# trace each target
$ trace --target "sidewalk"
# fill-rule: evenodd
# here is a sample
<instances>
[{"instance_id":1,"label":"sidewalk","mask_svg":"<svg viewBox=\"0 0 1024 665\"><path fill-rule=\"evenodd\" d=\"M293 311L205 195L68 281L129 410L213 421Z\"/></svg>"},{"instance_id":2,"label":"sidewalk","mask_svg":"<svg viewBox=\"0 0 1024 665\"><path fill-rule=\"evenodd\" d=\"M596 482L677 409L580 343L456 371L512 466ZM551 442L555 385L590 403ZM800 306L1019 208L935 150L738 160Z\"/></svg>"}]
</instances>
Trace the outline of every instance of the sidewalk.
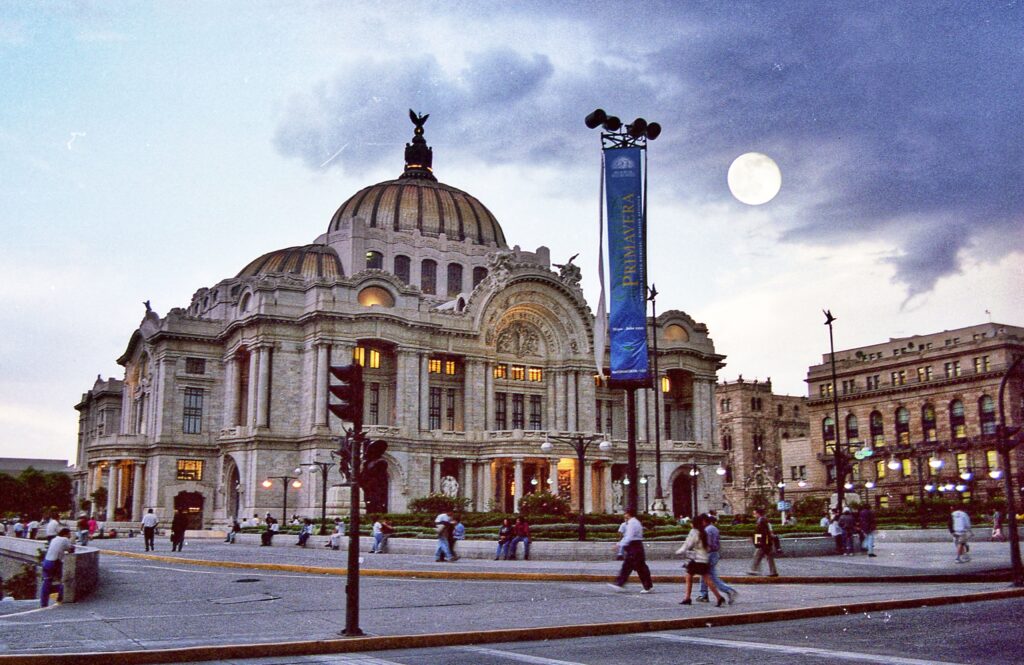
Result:
<instances>
[{"instance_id":1,"label":"sidewalk","mask_svg":"<svg viewBox=\"0 0 1024 665\"><path fill-rule=\"evenodd\" d=\"M146 559L141 538L101 541L102 586L87 602L0 616L0 661L58 664L162 662L329 652L593 635L780 620L856 612L889 612L901 607L1016 596L1005 582L926 583L896 583L895 576L911 574L963 575L1007 568L1007 545L981 542L972 546L973 562L955 565L951 544L910 543L879 546L878 557L814 557L778 561L783 578L744 577L747 560L724 560L725 575L738 575L740 597L735 605L716 608L710 603L681 607L682 585L665 581L681 573L680 561L654 561L655 593L641 596L635 576L622 594L593 579L608 580L618 569L610 544L608 562L508 561L461 560L453 564L409 555L363 555L359 625L368 637L343 639L339 635L345 626L345 551L300 548L282 541L271 548L193 540L172 558L168 546ZM330 574L297 573L285 567L330 568ZM458 572L469 573L470 579L423 579ZM830 583L805 583L817 577L833 577ZM860 576L879 583L851 582ZM518 579L521 574L540 581Z\"/></svg>"}]
</instances>

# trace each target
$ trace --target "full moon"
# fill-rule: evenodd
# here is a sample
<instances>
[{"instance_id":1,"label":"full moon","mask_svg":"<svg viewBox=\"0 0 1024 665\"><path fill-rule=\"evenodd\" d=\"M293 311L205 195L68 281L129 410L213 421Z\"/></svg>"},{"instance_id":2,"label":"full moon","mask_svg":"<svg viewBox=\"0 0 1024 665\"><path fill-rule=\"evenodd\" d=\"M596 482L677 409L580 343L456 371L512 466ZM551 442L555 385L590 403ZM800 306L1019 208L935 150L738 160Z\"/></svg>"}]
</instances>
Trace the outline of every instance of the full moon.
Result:
<instances>
[{"instance_id":1,"label":"full moon","mask_svg":"<svg viewBox=\"0 0 1024 665\"><path fill-rule=\"evenodd\" d=\"M728 170L727 179L728 187L735 198L741 202L752 206L765 204L773 199L778 193L781 187L781 172L775 161L762 153L750 152L739 156L733 161Z\"/></svg>"}]
</instances>

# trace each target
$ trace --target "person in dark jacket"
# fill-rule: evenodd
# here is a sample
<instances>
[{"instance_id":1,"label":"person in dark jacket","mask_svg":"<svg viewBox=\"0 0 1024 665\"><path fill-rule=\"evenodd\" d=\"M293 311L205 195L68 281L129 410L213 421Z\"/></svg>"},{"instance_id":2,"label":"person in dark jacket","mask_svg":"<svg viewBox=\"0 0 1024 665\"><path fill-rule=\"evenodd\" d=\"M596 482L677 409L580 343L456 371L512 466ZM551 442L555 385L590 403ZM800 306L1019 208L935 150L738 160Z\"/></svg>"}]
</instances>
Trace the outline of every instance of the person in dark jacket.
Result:
<instances>
[{"instance_id":1,"label":"person in dark jacket","mask_svg":"<svg viewBox=\"0 0 1024 665\"><path fill-rule=\"evenodd\" d=\"M514 535L514 529L509 518L504 518L502 524L499 529L498 536L498 542L496 552L495 560L509 558L509 546Z\"/></svg>"},{"instance_id":2,"label":"person in dark jacket","mask_svg":"<svg viewBox=\"0 0 1024 665\"><path fill-rule=\"evenodd\" d=\"M528 521L520 515L516 520L514 527L515 535L510 545L510 555L508 558L515 560L517 556L518 545L521 541L524 545L523 560L529 560L530 544L530 533Z\"/></svg>"},{"instance_id":3,"label":"person in dark jacket","mask_svg":"<svg viewBox=\"0 0 1024 665\"><path fill-rule=\"evenodd\" d=\"M188 520L187 515L180 509L175 512L171 526L171 535L172 551L182 551Z\"/></svg>"},{"instance_id":4,"label":"person in dark jacket","mask_svg":"<svg viewBox=\"0 0 1024 665\"><path fill-rule=\"evenodd\" d=\"M875 533L877 529L877 521L874 513L869 506L865 506L859 510L858 521L862 537L862 548L866 550L869 557L875 557L874 548Z\"/></svg>"},{"instance_id":5,"label":"person in dark jacket","mask_svg":"<svg viewBox=\"0 0 1024 665\"><path fill-rule=\"evenodd\" d=\"M770 577L777 577L778 574L774 558L774 539L770 524L763 509L755 509L754 512L757 519L754 536L755 552L748 575L758 575L762 561L767 558Z\"/></svg>"},{"instance_id":6,"label":"person in dark jacket","mask_svg":"<svg viewBox=\"0 0 1024 665\"><path fill-rule=\"evenodd\" d=\"M843 556L853 556L853 537L856 526L856 520L850 507L845 507L838 520L838 524L843 530Z\"/></svg>"}]
</instances>

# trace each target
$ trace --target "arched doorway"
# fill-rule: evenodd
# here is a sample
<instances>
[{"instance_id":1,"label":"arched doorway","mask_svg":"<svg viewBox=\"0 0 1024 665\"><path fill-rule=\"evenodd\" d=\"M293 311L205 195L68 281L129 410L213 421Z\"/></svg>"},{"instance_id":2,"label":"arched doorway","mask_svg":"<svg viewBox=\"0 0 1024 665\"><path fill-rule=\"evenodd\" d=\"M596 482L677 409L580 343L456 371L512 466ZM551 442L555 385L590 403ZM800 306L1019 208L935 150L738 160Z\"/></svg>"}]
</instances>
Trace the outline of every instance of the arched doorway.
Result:
<instances>
[{"instance_id":1,"label":"arched doorway","mask_svg":"<svg viewBox=\"0 0 1024 665\"><path fill-rule=\"evenodd\" d=\"M187 529L198 530L203 528L203 512L204 498L201 492L188 492L182 491L177 494L174 499L174 505L175 511L183 510L188 518Z\"/></svg>"},{"instance_id":2,"label":"arched doorway","mask_svg":"<svg viewBox=\"0 0 1024 665\"><path fill-rule=\"evenodd\" d=\"M674 478L672 486L672 500L673 514L677 519L680 517L693 517L694 510L693 503L693 486L690 478L685 472L681 472Z\"/></svg>"},{"instance_id":3,"label":"arched doorway","mask_svg":"<svg viewBox=\"0 0 1024 665\"><path fill-rule=\"evenodd\" d=\"M364 499L366 511L371 514L388 512L389 477L387 460L381 460L381 462L372 468L362 484L364 491Z\"/></svg>"}]
</instances>

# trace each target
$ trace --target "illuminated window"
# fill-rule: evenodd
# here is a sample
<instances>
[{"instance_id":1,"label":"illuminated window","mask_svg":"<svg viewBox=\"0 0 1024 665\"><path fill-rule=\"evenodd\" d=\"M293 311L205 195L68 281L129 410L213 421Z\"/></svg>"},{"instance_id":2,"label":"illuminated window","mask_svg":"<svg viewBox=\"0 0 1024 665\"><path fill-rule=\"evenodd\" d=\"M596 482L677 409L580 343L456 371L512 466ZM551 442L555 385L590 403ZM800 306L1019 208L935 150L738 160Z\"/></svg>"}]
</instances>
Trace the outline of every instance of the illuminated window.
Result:
<instances>
[{"instance_id":1,"label":"illuminated window","mask_svg":"<svg viewBox=\"0 0 1024 665\"><path fill-rule=\"evenodd\" d=\"M906 381L906 370L900 370L891 372L891 384L894 386L900 386L905 385Z\"/></svg>"},{"instance_id":2,"label":"illuminated window","mask_svg":"<svg viewBox=\"0 0 1024 665\"><path fill-rule=\"evenodd\" d=\"M982 435L992 435L996 433L996 414L994 401L992 397L984 394L979 401L979 417Z\"/></svg>"},{"instance_id":3,"label":"illuminated window","mask_svg":"<svg viewBox=\"0 0 1024 665\"><path fill-rule=\"evenodd\" d=\"M910 477L912 473L912 463L909 458L901 460L902 474L903 477Z\"/></svg>"},{"instance_id":4,"label":"illuminated window","mask_svg":"<svg viewBox=\"0 0 1024 665\"><path fill-rule=\"evenodd\" d=\"M989 450L985 452L987 469L991 470L998 468L998 455L996 450Z\"/></svg>"},{"instance_id":5,"label":"illuminated window","mask_svg":"<svg viewBox=\"0 0 1024 665\"><path fill-rule=\"evenodd\" d=\"M887 469L885 460L877 460L875 464L876 468L876 479L882 479L885 477Z\"/></svg>"},{"instance_id":6,"label":"illuminated window","mask_svg":"<svg viewBox=\"0 0 1024 665\"><path fill-rule=\"evenodd\" d=\"M203 460L191 459L177 459L177 472L176 479L188 481L201 481L203 477Z\"/></svg>"},{"instance_id":7,"label":"illuminated window","mask_svg":"<svg viewBox=\"0 0 1024 665\"><path fill-rule=\"evenodd\" d=\"M973 358L973 361L975 373L981 373L990 371L990 365L989 356L985 356Z\"/></svg>"},{"instance_id":8,"label":"illuminated window","mask_svg":"<svg viewBox=\"0 0 1024 665\"><path fill-rule=\"evenodd\" d=\"M539 382L543 381L543 372L541 368L536 368L532 367L528 369L528 380L532 382Z\"/></svg>"},{"instance_id":9,"label":"illuminated window","mask_svg":"<svg viewBox=\"0 0 1024 665\"><path fill-rule=\"evenodd\" d=\"M434 358L430 358L428 361L428 372L434 374L440 374L442 370L442 360Z\"/></svg>"},{"instance_id":10,"label":"illuminated window","mask_svg":"<svg viewBox=\"0 0 1024 665\"><path fill-rule=\"evenodd\" d=\"M969 468L968 457L966 453L956 453L956 461L957 469L958 473L962 473Z\"/></svg>"},{"instance_id":11,"label":"illuminated window","mask_svg":"<svg viewBox=\"0 0 1024 665\"><path fill-rule=\"evenodd\" d=\"M503 379L507 377L507 366L504 364L497 364L494 368L493 374L495 379Z\"/></svg>"},{"instance_id":12,"label":"illuminated window","mask_svg":"<svg viewBox=\"0 0 1024 665\"><path fill-rule=\"evenodd\" d=\"M525 380L525 368L522 366L511 366L510 371L510 378L514 380Z\"/></svg>"},{"instance_id":13,"label":"illuminated window","mask_svg":"<svg viewBox=\"0 0 1024 665\"><path fill-rule=\"evenodd\" d=\"M896 412L896 432L897 442L901 445L908 445L910 442L910 429L909 425L910 419L909 411L903 407L899 407Z\"/></svg>"},{"instance_id":14,"label":"illuminated window","mask_svg":"<svg viewBox=\"0 0 1024 665\"><path fill-rule=\"evenodd\" d=\"M677 324L670 324L664 328L663 336L666 341L677 342L685 342L689 341L689 335L685 328Z\"/></svg>"},{"instance_id":15,"label":"illuminated window","mask_svg":"<svg viewBox=\"0 0 1024 665\"><path fill-rule=\"evenodd\" d=\"M931 366L917 368L918 382L926 382L932 380L932 370Z\"/></svg>"},{"instance_id":16,"label":"illuminated window","mask_svg":"<svg viewBox=\"0 0 1024 665\"><path fill-rule=\"evenodd\" d=\"M449 361L445 361L445 375L456 375L456 361L452 360L447 360Z\"/></svg>"},{"instance_id":17,"label":"illuminated window","mask_svg":"<svg viewBox=\"0 0 1024 665\"><path fill-rule=\"evenodd\" d=\"M369 368L374 369L380 368L380 352L375 349L369 349Z\"/></svg>"},{"instance_id":18,"label":"illuminated window","mask_svg":"<svg viewBox=\"0 0 1024 665\"><path fill-rule=\"evenodd\" d=\"M833 394L833 383L824 383L819 385L820 397L831 397Z\"/></svg>"},{"instance_id":19,"label":"illuminated window","mask_svg":"<svg viewBox=\"0 0 1024 665\"><path fill-rule=\"evenodd\" d=\"M358 303L363 306L370 307L374 306L387 307L393 307L395 303L392 295L387 289L376 286L370 286L360 291L357 298Z\"/></svg>"},{"instance_id":20,"label":"illuminated window","mask_svg":"<svg viewBox=\"0 0 1024 665\"><path fill-rule=\"evenodd\" d=\"M366 251L366 269L383 269L383 254L376 251Z\"/></svg>"},{"instance_id":21,"label":"illuminated window","mask_svg":"<svg viewBox=\"0 0 1024 665\"><path fill-rule=\"evenodd\" d=\"M879 495L881 496L876 497L878 507L882 509L887 509L890 505L890 500L888 496L884 495Z\"/></svg>"},{"instance_id":22,"label":"illuminated window","mask_svg":"<svg viewBox=\"0 0 1024 665\"><path fill-rule=\"evenodd\" d=\"M822 422L822 433L825 444L825 454L834 454L835 448L835 438L836 434L835 429L835 422L831 416L826 416Z\"/></svg>"},{"instance_id":23,"label":"illuminated window","mask_svg":"<svg viewBox=\"0 0 1024 665\"><path fill-rule=\"evenodd\" d=\"M960 361L953 361L951 362L947 362L944 364L945 378L952 378L959 377L961 374Z\"/></svg>"},{"instance_id":24,"label":"illuminated window","mask_svg":"<svg viewBox=\"0 0 1024 665\"><path fill-rule=\"evenodd\" d=\"M365 348L356 346L353 350L353 362L361 366L365 366Z\"/></svg>"},{"instance_id":25,"label":"illuminated window","mask_svg":"<svg viewBox=\"0 0 1024 665\"><path fill-rule=\"evenodd\" d=\"M922 408L922 429L925 442L935 442L937 438L936 416L934 406L930 404L925 404Z\"/></svg>"},{"instance_id":26,"label":"illuminated window","mask_svg":"<svg viewBox=\"0 0 1024 665\"><path fill-rule=\"evenodd\" d=\"M356 346L353 351L353 362L366 368L367 358L369 359L369 367L373 369L379 368L381 360L379 351L375 349L367 349L366 347Z\"/></svg>"},{"instance_id":27,"label":"illuminated window","mask_svg":"<svg viewBox=\"0 0 1024 665\"><path fill-rule=\"evenodd\" d=\"M661 389L664 394L670 392L670 380L668 376L663 376L661 379Z\"/></svg>"},{"instance_id":28,"label":"illuminated window","mask_svg":"<svg viewBox=\"0 0 1024 665\"><path fill-rule=\"evenodd\" d=\"M961 400L954 400L950 406L950 426L953 439L961 440L966 438L966 427L964 411L964 407Z\"/></svg>"}]
</instances>

